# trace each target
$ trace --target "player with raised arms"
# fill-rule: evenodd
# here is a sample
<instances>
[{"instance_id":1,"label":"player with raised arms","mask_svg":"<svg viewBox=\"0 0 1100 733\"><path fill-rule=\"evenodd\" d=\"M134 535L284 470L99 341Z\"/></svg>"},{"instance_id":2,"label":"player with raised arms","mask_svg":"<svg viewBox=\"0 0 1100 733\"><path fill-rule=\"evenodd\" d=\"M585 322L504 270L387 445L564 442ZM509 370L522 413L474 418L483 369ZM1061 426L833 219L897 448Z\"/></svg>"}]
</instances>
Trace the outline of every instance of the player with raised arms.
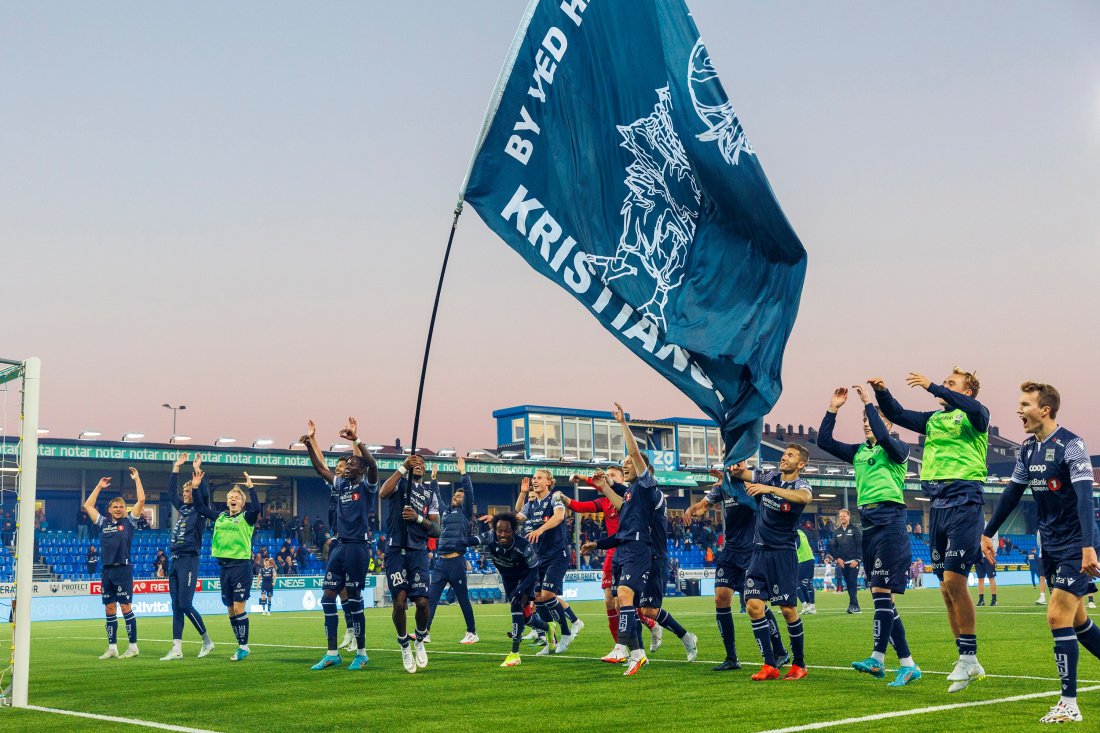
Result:
<instances>
[{"instance_id":1,"label":"player with raised arms","mask_svg":"<svg viewBox=\"0 0 1100 733\"><path fill-rule=\"evenodd\" d=\"M955 367L939 386L919 373L910 372L906 380L909 386L923 388L939 400L941 410L918 412L903 408L889 391L881 378L869 379L884 418L900 426L926 436L920 474L921 487L931 500L929 534L933 570L939 579L950 626L960 655L947 680L951 683L947 692L959 692L975 680L985 679L985 671L978 660L974 604L967 587L968 572L979 559L984 515L983 483L987 475L989 410L977 400L980 384L976 374Z\"/></svg>"},{"instance_id":2,"label":"player with raised arms","mask_svg":"<svg viewBox=\"0 0 1100 733\"><path fill-rule=\"evenodd\" d=\"M862 558L874 604L872 631L873 651L867 659L851 663L853 668L879 679L885 677L885 653L888 644L893 644L899 659L899 667L890 687L901 687L921 677L921 671L911 656L902 622L893 598L905 592L912 555L905 517L904 483L909 457L909 446L890 434L891 424L884 422L863 386L854 386L855 390L864 405L863 426L865 441L857 445L837 441L833 436L838 411L847 402L848 390L842 387L835 389L819 429L818 446L841 460L854 466L857 498L862 528Z\"/></svg>"},{"instance_id":3,"label":"player with raised arms","mask_svg":"<svg viewBox=\"0 0 1100 733\"><path fill-rule=\"evenodd\" d=\"M211 546L212 556L217 559L220 567L221 600L227 609L231 626L239 646L230 658L231 661L241 661L249 656L249 620L246 601L250 598L253 579L252 554L252 540L256 522L262 510L250 477L246 472L244 487L235 484L227 493L227 510L219 512L208 505L207 498L201 490L193 495L197 513L214 522ZM204 473L198 469L192 476L192 487L202 485ZM246 498L245 487L249 491Z\"/></svg>"},{"instance_id":4,"label":"player with raised arms","mask_svg":"<svg viewBox=\"0 0 1100 733\"><path fill-rule=\"evenodd\" d=\"M430 536L438 537L440 529L438 497L424 477L426 466L422 457L414 454L407 457L404 462L384 483L379 493L383 503L384 528L387 539L383 562L393 603L392 616L405 670L410 673L427 666L428 658L423 642L428 633L429 605L429 568L427 542ZM415 634L410 638L407 629L407 604L410 597L415 605Z\"/></svg>"},{"instance_id":5,"label":"player with raised arms","mask_svg":"<svg viewBox=\"0 0 1100 733\"><path fill-rule=\"evenodd\" d=\"M101 491L111 485L111 477L101 478L83 505L91 522L101 530L102 577L101 586L102 601L105 607L108 648L99 659L138 657L136 618L131 605L133 590L133 573L131 561L131 548L134 535L145 504L145 495L139 472L131 467L128 472L135 483L137 500L132 510L128 513L125 501L121 496L112 498L108 506L108 516L100 515L95 505ZM117 648L117 610L121 605L128 643L127 649L120 655Z\"/></svg>"},{"instance_id":6,"label":"player with raised arms","mask_svg":"<svg viewBox=\"0 0 1100 733\"><path fill-rule=\"evenodd\" d=\"M330 501L335 503L335 523L332 528L339 542L331 549L326 568L321 605L324 613L324 625L328 646L326 654L311 669L316 671L341 664L337 642L338 626L337 597L342 590L346 590L345 611L350 614L351 628L356 641L356 655L347 669L354 671L363 670L369 661L365 646L363 602L362 596L369 559L368 538L370 534L368 518L373 496L377 494L378 472L377 463L366 447L358 439L355 417L349 417L347 426L339 432L340 437L351 442L357 452L345 461L342 474L337 475L328 467L315 437L316 427L312 420L308 421L308 431L303 440L315 471L331 486Z\"/></svg>"},{"instance_id":7,"label":"player with raised arms","mask_svg":"<svg viewBox=\"0 0 1100 733\"><path fill-rule=\"evenodd\" d=\"M1080 644L1100 659L1100 631L1089 618L1085 606L1085 596L1097 591L1092 579L1100 575L1100 565L1095 547L1098 541L1093 500L1093 470L1086 445L1080 437L1055 423L1060 406L1060 394L1053 386L1030 381L1022 384L1017 412L1029 436L1021 446L1011 478L985 527L981 541L983 554L992 564L996 559L996 545L992 538L1018 504L1025 490L1030 488L1038 511L1038 521L1043 550L1042 565L1050 590L1047 619L1054 641L1054 657L1062 688L1061 698L1039 722L1044 723L1082 722L1083 718L1077 704L1077 672Z\"/></svg>"},{"instance_id":8,"label":"player with raised arms","mask_svg":"<svg viewBox=\"0 0 1100 733\"><path fill-rule=\"evenodd\" d=\"M466 624L466 635L460 640L461 644L478 643L473 609L469 597L466 563L463 554L466 539L471 535L473 524L473 511L474 493L472 481L467 472L464 457L457 457L456 468L460 475L460 483L453 491L450 502L440 515L441 530L436 550L435 570L431 573L431 584L429 590L429 611L428 628L429 634L439 601L448 584L452 588ZM433 469L433 484L436 475Z\"/></svg>"},{"instance_id":9,"label":"player with raised arms","mask_svg":"<svg viewBox=\"0 0 1100 733\"><path fill-rule=\"evenodd\" d=\"M185 452L179 455L173 465L167 489L170 502L177 512L177 518L169 535L169 590L172 608L172 648L160 661L182 660L182 638L185 619L189 620L203 640L197 657L206 657L214 648L203 619L193 604L199 572L199 565L206 522L196 508L195 495L204 489L191 479L183 484L181 497L178 484L180 469L188 461L189 455ZM196 453L193 463L193 472L201 474L201 454Z\"/></svg>"}]
</instances>

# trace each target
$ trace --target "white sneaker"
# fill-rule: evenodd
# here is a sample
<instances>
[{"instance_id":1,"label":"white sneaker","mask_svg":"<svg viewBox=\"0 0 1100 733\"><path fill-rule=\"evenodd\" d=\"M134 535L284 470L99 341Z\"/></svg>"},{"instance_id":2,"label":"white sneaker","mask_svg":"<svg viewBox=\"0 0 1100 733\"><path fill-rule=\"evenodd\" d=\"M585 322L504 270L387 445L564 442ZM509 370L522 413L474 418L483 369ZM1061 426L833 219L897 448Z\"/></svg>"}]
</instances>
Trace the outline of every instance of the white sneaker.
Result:
<instances>
[{"instance_id":1,"label":"white sneaker","mask_svg":"<svg viewBox=\"0 0 1100 733\"><path fill-rule=\"evenodd\" d=\"M816 604L807 604L800 613L802 615L812 615L816 614Z\"/></svg>"},{"instance_id":2,"label":"white sneaker","mask_svg":"<svg viewBox=\"0 0 1100 733\"><path fill-rule=\"evenodd\" d=\"M625 676L632 676L636 674L641 667L648 664L648 660L643 651L639 649L630 653L628 660L627 667L623 674Z\"/></svg>"},{"instance_id":3,"label":"white sneaker","mask_svg":"<svg viewBox=\"0 0 1100 733\"><path fill-rule=\"evenodd\" d=\"M430 633L429 633L424 636L423 640L423 643L431 643L431 640Z\"/></svg>"},{"instance_id":4,"label":"white sneaker","mask_svg":"<svg viewBox=\"0 0 1100 733\"><path fill-rule=\"evenodd\" d=\"M184 658L181 649L177 647L173 647L164 657L160 658L160 661L169 661L176 660Z\"/></svg>"},{"instance_id":5,"label":"white sneaker","mask_svg":"<svg viewBox=\"0 0 1100 733\"><path fill-rule=\"evenodd\" d=\"M1090 600L1088 603L1088 608L1093 609L1097 607L1095 602Z\"/></svg>"},{"instance_id":6,"label":"white sneaker","mask_svg":"<svg viewBox=\"0 0 1100 733\"><path fill-rule=\"evenodd\" d=\"M966 659L959 659L956 663L951 673L947 676L947 680L952 683L949 688L948 693L958 692L966 689L972 681L984 679L985 675L985 670L975 657L973 661Z\"/></svg>"},{"instance_id":7,"label":"white sneaker","mask_svg":"<svg viewBox=\"0 0 1100 733\"><path fill-rule=\"evenodd\" d=\"M479 642L479 638L477 634L468 631L460 642L460 644L473 644ZM430 641L430 638L425 638L424 641L426 642Z\"/></svg>"},{"instance_id":8,"label":"white sneaker","mask_svg":"<svg viewBox=\"0 0 1100 733\"><path fill-rule=\"evenodd\" d=\"M1071 706L1060 700L1039 722L1046 723L1082 722L1083 718L1079 710L1076 706Z\"/></svg>"},{"instance_id":9,"label":"white sneaker","mask_svg":"<svg viewBox=\"0 0 1100 733\"><path fill-rule=\"evenodd\" d=\"M556 647L553 653L564 653L569 647L576 637L575 632L568 635L563 635Z\"/></svg>"},{"instance_id":10,"label":"white sneaker","mask_svg":"<svg viewBox=\"0 0 1100 733\"><path fill-rule=\"evenodd\" d=\"M527 634L522 637L522 640L525 641L535 639L539 634L538 630L532 628Z\"/></svg>"},{"instance_id":11,"label":"white sneaker","mask_svg":"<svg viewBox=\"0 0 1100 733\"><path fill-rule=\"evenodd\" d=\"M579 618L571 624L571 632L574 637L579 634L581 630L585 627L585 623Z\"/></svg>"},{"instance_id":12,"label":"white sneaker","mask_svg":"<svg viewBox=\"0 0 1100 733\"><path fill-rule=\"evenodd\" d=\"M139 655L139 648L135 645L129 645L123 653L119 655L119 658L130 658L135 657Z\"/></svg>"},{"instance_id":13,"label":"white sneaker","mask_svg":"<svg viewBox=\"0 0 1100 733\"><path fill-rule=\"evenodd\" d=\"M198 658L202 658L206 656L212 652L215 647L214 643L211 641L203 643L197 656Z\"/></svg>"},{"instance_id":14,"label":"white sneaker","mask_svg":"<svg viewBox=\"0 0 1100 733\"><path fill-rule=\"evenodd\" d=\"M1045 596L1040 596L1035 602L1036 605L1046 605L1046 600Z\"/></svg>"},{"instance_id":15,"label":"white sneaker","mask_svg":"<svg viewBox=\"0 0 1100 733\"><path fill-rule=\"evenodd\" d=\"M411 644L414 653L415 663L418 668L425 668L428 663L428 657L422 641L414 640Z\"/></svg>"},{"instance_id":16,"label":"white sneaker","mask_svg":"<svg viewBox=\"0 0 1100 733\"><path fill-rule=\"evenodd\" d=\"M413 651L410 643L410 646L401 647L402 662L406 672L411 673L415 673L417 669L416 660L415 662Z\"/></svg>"},{"instance_id":17,"label":"white sneaker","mask_svg":"<svg viewBox=\"0 0 1100 733\"><path fill-rule=\"evenodd\" d=\"M539 651L534 655L539 656L545 656L549 655L554 652L556 647L548 643L548 644L539 649Z\"/></svg>"},{"instance_id":18,"label":"white sneaker","mask_svg":"<svg viewBox=\"0 0 1100 733\"><path fill-rule=\"evenodd\" d=\"M356 648L356 639L351 629L347 629L343 638L338 646L338 649L349 651L354 651Z\"/></svg>"},{"instance_id":19,"label":"white sneaker","mask_svg":"<svg viewBox=\"0 0 1100 733\"><path fill-rule=\"evenodd\" d=\"M109 647L99 658L100 660L104 660L112 658L118 658L119 654L116 647Z\"/></svg>"},{"instance_id":20,"label":"white sneaker","mask_svg":"<svg viewBox=\"0 0 1100 733\"><path fill-rule=\"evenodd\" d=\"M698 653L697 644L697 636L689 631L681 640L684 646L686 653L688 662L693 662L696 658Z\"/></svg>"},{"instance_id":21,"label":"white sneaker","mask_svg":"<svg viewBox=\"0 0 1100 733\"><path fill-rule=\"evenodd\" d=\"M626 661L629 652L626 646L617 643L612 650L606 656L602 657L601 661L608 663L620 664Z\"/></svg>"},{"instance_id":22,"label":"white sneaker","mask_svg":"<svg viewBox=\"0 0 1100 733\"><path fill-rule=\"evenodd\" d=\"M651 638L651 642L648 650L652 653L657 651L663 643L663 633L664 629L659 625L655 624L651 630L650 628Z\"/></svg>"}]
</instances>

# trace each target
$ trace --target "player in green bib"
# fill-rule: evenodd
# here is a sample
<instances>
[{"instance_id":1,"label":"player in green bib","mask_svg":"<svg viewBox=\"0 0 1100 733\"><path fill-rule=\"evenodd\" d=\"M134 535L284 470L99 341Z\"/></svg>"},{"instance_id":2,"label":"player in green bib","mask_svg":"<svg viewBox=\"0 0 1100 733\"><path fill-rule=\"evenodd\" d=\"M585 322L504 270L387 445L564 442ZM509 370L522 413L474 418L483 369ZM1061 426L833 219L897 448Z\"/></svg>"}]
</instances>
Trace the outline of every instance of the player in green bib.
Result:
<instances>
[{"instance_id":1,"label":"player in green bib","mask_svg":"<svg viewBox=\"0 0 1100 733\"><path fill-rule=\"evenodd\" d=\"M858 444L841 443L833 438L837 412L847 401L848 389L839 387L834 391L819 430L818 441L819 447L854 467L857 498L862 529L861 547L864 567L874 603L873 651L867 659L852 663L853 668L879 679L885 677L885 653L888 644L893 644L899 659L899 670L889 686L900 687L922 676L909 650L903 624L894 602L894 594L904 594L912 555L905 522L904 483L909 457L909 446L890 434L891 425L883 420L864 387L854 387L864 406L863 427L865 442Z\"/></svg>"},{"instance_id":2,"label":"player in green bib","mask_svg":"<svg viewBox=\"0 0 1100 733\"><path fill-rule=\"evenodd\" d=\"M938 577L950 624L959 652L959 659L947 678L950 683L949 692L962 691L973 681L984 678L985 670L978 661L974 603L967 589L967 578L971 568L981 557L981 536L984 528L983 483L987 475L986 457L988 445L989 410L976 399L980 386L976 374L955 367L941 385L935 385L925 376L911 372L906 379L909 386L923 388L940 400L941 409L928 412L905 410L890 393L881 378L869 379L885 418L903 427L926 436L920 474L921 486L931 500L929 534L933 569Z\"/></svg>"},{"instance_id":3,"label":"player in green bib","mask_svg":"<svg viewBox=\"0 0 1100 733\"><path fill-rule=\"evenodd\" d=\"M803 530L797 530L799 541L797 550L798 578L799 583L797 592L804 605L799 611L800 615L816 614L814 581L815 565L813 552L808 538Z\"/></svg>"},{"instance_id":4,"label":"player in green bib","mask_svg":"<svg viewBox=\"0 0 1100 733\"><path fill-rule=\"evenodd\" d=\"M227 510L219 512L209 506L208 499L201 490L195 499L196 509L202 516L214 522L211 545L213 557L217 558L220 566L220 581L222 602L227 608L231 625L239 646L231 657L231 661L241 661L249 655L249 622L246 606L253 580L252 557L252 539L256 522L261 512L261 506L254 490L250 476L245 472L245 486L248 490L247 505L244 489L236 485L227 493ZM201 485L202 474L200 470L192 479L194 485Z\"/></svg>"}]
</instances>

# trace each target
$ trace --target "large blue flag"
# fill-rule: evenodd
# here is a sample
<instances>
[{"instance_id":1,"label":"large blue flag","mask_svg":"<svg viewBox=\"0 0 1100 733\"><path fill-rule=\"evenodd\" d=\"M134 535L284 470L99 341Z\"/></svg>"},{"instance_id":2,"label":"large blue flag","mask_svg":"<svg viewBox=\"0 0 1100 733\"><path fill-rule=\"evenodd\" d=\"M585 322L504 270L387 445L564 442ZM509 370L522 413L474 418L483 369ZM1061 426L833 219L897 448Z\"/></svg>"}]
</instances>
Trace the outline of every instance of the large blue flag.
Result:
<instances>
[{"instance_id":1,"label":"large blue flag","mask_svg":"<svg viewBox=\"0 0 1100 733\"><path fill-rule=\"evenodd\" d=\"M782 354L797 312L806 266L806 252L781 210L684 2L677 0L534 0L528 7L493 96L463 195L492 230L537 270L581 301L617 338L689 396L722 429L728 460L739 460L757 452L762 419L780 396Z\"/></svg>"}]
</instances>

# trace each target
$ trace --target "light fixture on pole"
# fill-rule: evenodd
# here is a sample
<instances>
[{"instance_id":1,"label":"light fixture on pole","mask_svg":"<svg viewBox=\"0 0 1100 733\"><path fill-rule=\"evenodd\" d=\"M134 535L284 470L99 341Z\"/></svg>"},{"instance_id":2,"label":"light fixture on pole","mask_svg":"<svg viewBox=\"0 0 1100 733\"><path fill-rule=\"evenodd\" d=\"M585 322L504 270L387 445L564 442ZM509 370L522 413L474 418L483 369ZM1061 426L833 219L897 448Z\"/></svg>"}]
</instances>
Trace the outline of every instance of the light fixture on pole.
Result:
<instances>
[{"instance_id":1,"label":"light fixture on pole","mask_svg":"<svg viewBox=\"0 0 1100 733\"><path fill-rule=\"evenodd\" d=\"M274 444L274 440L269 438L257 438L252 444L252 448L263 448L268 447Z\"/></svg>"},{"instance_id":2,"label":"light fixture on pole","mask_svg":"<svg viewBox=\"0 0 1100 733\"><path fill-rule=\"evenodd\" d=\"M192 439L190 435L174 434L170 437L169 444L176 444L182 442L190 441Z\"/></svg>"},{"instance_id":3,"label":"light fixture on pole","mask_svg":"<svg viewBox=\"0 0 1100 733\"><path fill-rule=\"evenodd\" d=\"M136 432L127 432L122 435L121 442L134 442L139 441L144 437L144 433Z\"/></svg>"},{"instance_id":4,"label":"light fixture on pole","mask_svg":"<svg viewBox=\"0 0 1100 733\"><path fill-rule=\"evenodd\" d=\"M173 406L168 403L163 403L162 407L172 410L173 416L172 434L174 437L177 433L177 412L187 409L186 405Z\"/></svg>"},{"instance_id":5,"label":"light fixture on pole","mask_svg":"<svg viewBox=\"0 0 1100 733\"><path fill-rule=\"evenodd\" d=\"M235 437L227 436L219 436L215 441L215 446L218 446L230 444L237 442L237 440Z\"/></svg>"},{"instance_id":6,"label":"light fixture on pole","mask_svg":"<svg viewBox=\"0 0 1100 733\"><path fill-rule=\"evenodd\" d=\"M84 430L79 433L78 439L91 439L100 437L102 433L96 430L88 429L89 430Z\"/></svg>"}]
</instances>

